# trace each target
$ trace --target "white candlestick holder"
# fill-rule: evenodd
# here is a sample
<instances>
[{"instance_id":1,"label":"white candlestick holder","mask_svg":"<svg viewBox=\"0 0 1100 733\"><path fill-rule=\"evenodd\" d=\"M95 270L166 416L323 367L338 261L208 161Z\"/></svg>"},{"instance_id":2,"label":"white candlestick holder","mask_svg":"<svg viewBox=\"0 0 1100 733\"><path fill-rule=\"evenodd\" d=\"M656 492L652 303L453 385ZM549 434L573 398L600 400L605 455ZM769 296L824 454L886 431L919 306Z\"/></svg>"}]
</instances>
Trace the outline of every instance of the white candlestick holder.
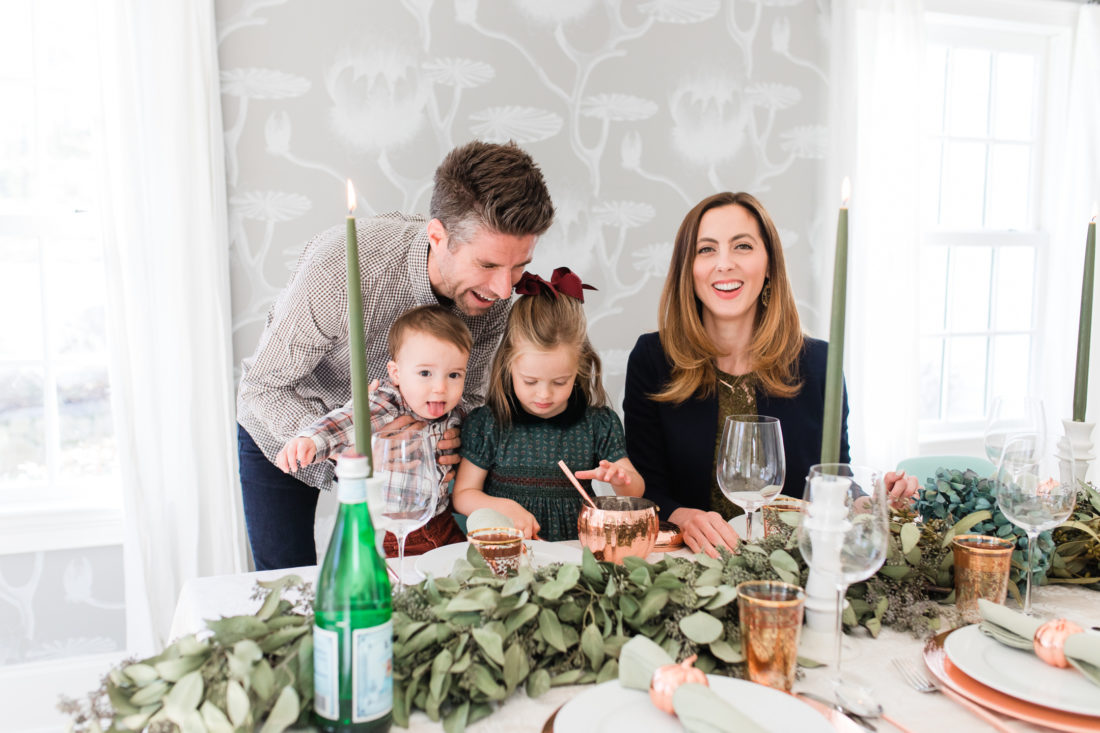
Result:
<instances>
[{"instance_id":1,"label":"white candlestick holder","mask_svg":"<svg viewBox=\"0 0 1100 733\"><path fill-rule=\"evenodd\" d=\"M1074 474L1078 481L1085 481L1092 463L1096 457L1092 440L1092 433L1095 426L1095 422L1085 421L1080 422L1067 419L1062 419L1065 434L1058 442L1057 449L1055 455L1061 461L1074 460Z\"/></svg>"}]
</instances>

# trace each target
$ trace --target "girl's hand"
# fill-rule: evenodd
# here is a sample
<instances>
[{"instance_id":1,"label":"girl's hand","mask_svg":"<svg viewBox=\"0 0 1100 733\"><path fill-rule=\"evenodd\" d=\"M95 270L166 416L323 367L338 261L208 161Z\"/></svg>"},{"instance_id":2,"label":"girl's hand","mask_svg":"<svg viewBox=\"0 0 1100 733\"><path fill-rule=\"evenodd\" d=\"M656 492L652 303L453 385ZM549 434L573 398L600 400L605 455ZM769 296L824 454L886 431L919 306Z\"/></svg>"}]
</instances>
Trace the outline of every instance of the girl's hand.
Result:
<instances>
[{"instance_id":1,"label":"girl's hand","mask_svg":"<svg viewBox=\"0 0 1100 733\"><path fill-rule=\"evenodd\" d=\"M516 529L522 531L525 539L535 539L541 527L534 516L515 501L508 500L507 504L502 503L494 508L500 511L510 518Z\"/></svg>"},{"instance_id":2,"label":"girl's hand","mask_svg":"<svg viewBox=\"0 0 1100 733\"><path fill-rule=\"evenodd\" d=\"M277 456L276 464L284 473L293 473L312 463L316 455L316 447L312 438L297 437L287 443Z\"/></svg>"},{"instance_id":3,"label":"girl's hand","mask_svg":"<svg viewBox=\"0 0 1100 733\"><path fill-rule=\"evenodd\" d=\"M740 540L737 534L728 523L717 512L681 507L671 514L669 519L680 527L685 543L692 552L704 552L712 558L718 558L718 553L715 548L724 547L735 553Z\"/></svg>"},{"instance_id":4,"label":"girl's hand","mask_svg":"<svg viewBox=\"0 0 1100 733\"><path fill-rule=\"evenodd\" d=\"M631 475L623 468L606 460L601 460L598 467L593 469L576 471L575 475L578 479L593 480L599 480L611 484L618 494L621 488L626 488L631 482Z\"/></svg>"},{"instance_id":5,"label":"girl's hand","mask_svg":"<svg viewBox=\"0 0 1100 733\"><path fill-rule=\"evenodd\" d=\"M889 498L891 506L896 509L906 509L911 507L917 496L918 482L915 476L906 476L904 471L897 473L891 471L885 474L884 482Z\"/></svg>"}]
</instances>

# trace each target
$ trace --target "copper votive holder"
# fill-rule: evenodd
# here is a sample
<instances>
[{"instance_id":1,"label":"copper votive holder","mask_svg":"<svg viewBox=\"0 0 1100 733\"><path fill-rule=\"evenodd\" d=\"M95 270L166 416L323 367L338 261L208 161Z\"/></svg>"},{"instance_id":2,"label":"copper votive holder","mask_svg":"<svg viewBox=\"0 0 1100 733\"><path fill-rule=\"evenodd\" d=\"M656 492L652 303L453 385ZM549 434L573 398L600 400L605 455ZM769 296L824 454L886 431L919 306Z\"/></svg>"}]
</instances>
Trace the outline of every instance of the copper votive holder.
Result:
<instances>
[{"instance_id":1,"label":"copper votive holder","mask_svg":"<svg viewBox=\"0 0 1100 733\"><path fill-rule=\"evenodd\" d=\"M780 515L788 512L804 512L808 502L802 499L786 496L779 496L761 509L765 537L769 537L782 527L786 526Z\"/></svg>"},{"instance_id":2,"label":"copper votive holder","mask_svg":"<svg viewBox=\"0 0 1100 733\"><path fill-rule=\"evenodd\" d=\"M741 643L750 678L754 682L787 692L791 690L796 674L799 639L802 626L805 596L803 588L780 581L760 580L743 582L737 586Z\"/></svg>"},{"instance_id":3,"label":"copper votive holder","mask_svg":"<svg viewBox=\"0 0 1100 733\"><path fill-rule=\"evenodd\" d=\"M624 557L633 556L644 558L653 551L658 536L659 524L656 504L649 500L636 497L608 496L594 496L595 510L586 504L582 505L578 521L578 534L581 545L590 549L596 559L621 564Z\"/></svg>"},{"instance_id":4,"label":"copper votive holder","mask_svg":"<svg viewBox=\"0 0 1100 733\"><path fill-rule=\"evenodd\" d=\"M523 549L523 542L524 536L521 530L509 527L494 527L474 530L467 535L468 539L480 553L494 574L501 576L506 576L517 571Z\"/></svg>"},{"instance_id":5,"label":"copper votive holder","mask_svg":"<svg viewBox=\"0 0 1100 733\"><path fill-rule=\"evenodd\" d=\"M956 606L966 623L976 623L982 621L978 606L978 599L984 599L994 603L1003 604L1006 599L1012 555L1015 545L1014 541L998 537L975 534L965 534L953 538L954 579L956 594Z\"/></svg>"}]
</instances>

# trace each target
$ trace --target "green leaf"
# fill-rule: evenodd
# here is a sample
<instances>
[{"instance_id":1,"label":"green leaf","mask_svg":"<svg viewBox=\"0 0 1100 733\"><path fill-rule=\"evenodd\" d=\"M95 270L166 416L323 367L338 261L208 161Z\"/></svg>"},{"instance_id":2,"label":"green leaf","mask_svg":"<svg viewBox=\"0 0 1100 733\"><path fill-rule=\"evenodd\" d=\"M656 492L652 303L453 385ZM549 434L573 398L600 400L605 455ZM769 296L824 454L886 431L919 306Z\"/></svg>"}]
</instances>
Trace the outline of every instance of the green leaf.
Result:
<instances>
[{"instance_id":1,"label":"green leaf","mask_svg":"<svg viewBox=\"0 0 1100 733\"><path fill-rule=\"evenodd\" d=\"M233 733L233 727L228 718L223 711L213 704L210 700L205 700L200 707L200 711L205 726L210 733Z\"/></svg>"},{"instance_id":2,"label":"green leaf","mask_svg":"<svg viewBox=\"0 0 1100 733\"><path fill-rule=\"evenodd\" d=\"M453 709L443 717L443 728L446 733L462 733L465 729L468 719L470 707L470 703L466 700ZM402 727L408 727L407 725Z\"/></svg>"},{"instance_id":3,"label":"green leaf","mask_svg":"<svg viewBox=\"0 0 1100 733\"><path fill-rule=\"evenodd\" d=\"M635 618L636 625L642 625L661 611L667 604L669 597L669 591L655 587L651 587L642 600Z\"/></svg>"},{"instance_id":4,"label":"green leaf","mask_svg":"<svg viewBox=\"0 0 1100 733\"><path fill-rule=\"evenodd\" d=\"M487 587L476 587L462 592L447 604L446 611L450 613L473 611L482 611L496 608L501 595L494 589Z\"/></svg>"},{"instance_id":5,"label":"green leaf","mask_svg":"<svg viewBox=\"0 0 1100 733\"><path fill-rule=\"evenodd\" d=\"M471 632L475 641L489 659L498 664L503 665L504 661L504 654L502 641L501 637L494 632L484 628L473 628Z\"/></svg>"},{"instance_id":6,"label":"green leaf","mask_svg":"<svg viewBox=\"0 0 1100 733\"><path fill-rule=\"evenodd\" d=\"M968 514L952 526L945 535L941 546L946 548L950 545L955 536L968 532L975 525L979 523L992 518L991 512L987 510L983 510Z\"/></svg>"},{"instance_id":7,"label":"green leaf","mask_svg":"<svg viewBox=\"0 0 1100 733\"><path fill-rule=\"evenodd\" d=\"M500 684L489 669L489 668L481 664L475 664L471 666L470 674L471 680L475 688L482 692L491 700L501 700L507 695L507 691L505 687Z\"/></svg>"},{"instance_id":8,"label":"green leaf","mask_svg":"<svg viewBox=\"0 0 1100 733\"><path fill-rule=\"evenodd\" d=\"M613 659L608 659L601 668L597 676L596 682L597 684L618 678L619 674L619 669L617 660Z\"/></svg>"},{"instance_id":9,"label":"green leaf","mask_svg":"<svg viewBox=\"0 0 1100 733\"><path fill-rule=\"evenodd\" d=\"M799 569L797 564L791 555L783 550L779 549L772 552L769 557L770 564L777 574L785 581L792 584L798 584Z\"/></svg>"},{"instance_id":10,"label":"green leaf","mask_svg":"<svg viewBox=\"0 0 1100 733\"><path fill-rule=\"evenodd\" d=\"M708 610L715 610L724 606L737 598L737 592L735 587L727 585L723 585L717 587L717 592L711 600L705 604L704 608Z\"/></svg>"},{"instance_id":11,"label":"green leaf","mask_svg":"<svg viewBox=\"0 0 1100 733\"><path fill-rule=\"evenodd\" d=\"M155 668L147 664L140 663L129 665L122 670L137 686L144 687L159 679L160 676Z\"/></svg>"},{"instance_id":12,"label":"green leaf","mask_svg":"<svg viewBox=\"0 0 1100 733\"><path fill-rule=\"evenodd\" d=\"M521 607L510 613L505 620L505 633L507 637L511 637L513 633L526 624L539 614L540 609L537 605L531 604Z\"/></svg>"},{"instance_id":13,"label":"green leaf","mask_svg":"<svg viewBox=\"0 0 1100 733\"><path fill-rule=\"evenodd\" d=\"M901 526L900 534L902 549L902 553L906 554L916 547L919 540L921 532L916 523L907 523Z\"/></svg>"},{"instance_id":14,"label":"green leaf","mask_svg":"<svg viewBox=\"0 0 1100 733\"><path fill-rule=\"evenodd\" d=\"M906 565L885 565L880 569L880 573L892 579L899 580L904 578L916 572L914 568Z\"/></svg>"},{"instance_id":15,"label":"green leaf","mask_svg":"<svg viewBox=\"0 0 1100 733\"><path fill-rule=\"evenodd\" d=\"M575 684L579 683L584 673L582 669L572 669L559 674L551 678L551 686L559 686Z\"/></svg>"},{"instance_id":16,"label":"green leaf","mask_svg":"<svg viewBox=\"0 0 1100 733\"><path fill-rule=\"evenodd\" d=\"M798 665L807 669L812 669L824 666L824 663L817 661L807 657L797 656L797 663Z\"/></svg>"},{"instance_id":17,"label":"green leaf","mask_svg":"<svg viewBox=\"0 0 1100 733\"><path fill-rule=\"evenodd\" d=\"M162 680L156 680L133 694L130 699L131 704L140 708L160 701L170 689L168 683Z\"/></svg>"},{"instance_id":18,"label":"green leaf","mask_svg":"<svg viewBox=\"0 0 1100 733\"><path fill-rule=\"evenodd\" d=\"M201 672L193 671L180 678L164 698L164 709L178 713L184 713L196 710L202 699L204 686Z\"/></svg>"},{"instance_id":19,"label":"green leaf","mask_svg":"<svg viewBox=\"0 0 1100 733\"><path fill-rule=\"evenodd\" d=\"M230 680L227 685L226 694L227 710L230 720L235 728L240 728L244 726L248 720L250 709L250 702L247 694L239 683L234 680Z\"/></svg>"},{"instance_id":20,"label":"green leaf","mask_svg":"<svg viewBox=\"0 0 1100 733\"><path fill-rule=\"evenodd\" d=\"M536 669L528 678L526 686L526 694L532 698L536 698L549 691L551 686L549 673L544 669Z\"/></svg>"},{"instance_id":21,"label":"green leaf","mask_svg":"<svg viewBox=\"0 0 1100 733\"><path fill-rule=\"evenodd\" d=\"M723 630L722 623L713 616L703 611L698 611L680 620L679 625L681 630L688 639L698 644L709 644L717 640L722 636Z\"/></svg>"},{"instance_id":22,"label":"green leaf","mask_svg":"<svg viewBox=\"0 0 1100 733\"><path fill-rule=\"evenodd\" d=\"M255 614L255 617L265 621L275 614L280 602L282 589L278 588L270 591L267 595L262 604Z\"/></svg>"},{"instance_id":23,"label":"green leaf","mask_svg":"<svg viewBox=\"0 0 1100 733\"><path fill-rule=\"evenodd\" d=\"M714 656L723 661L729 663L740 663L744 661L744 656L739 647L735 647L726 640L720 639L709 644L709 650Z\"/></svg>"},{"instance_id":24,"label":"green leaf","mask_svg":"<svg viewBox=\"0 0 1100 733\"><path fill-rule=\"evenodd\" d=\"M205 656L194 655L160 662L155 665L156 673L165 680L171 682L175 682L181 679L185 675L200 668L205 660Z\"/></svg>"},{"instance_id":25,"label":"green leaf","mask_svg":"<svg viewBox=\"0 0 1100 733\"><path fill-rule=\"evenodd\" d=\"M602 582L604 575L602 568L588 547L584 547L582 553L582 561L581 565L582 573L586 579L594 583Z\"/></svg>"},{"instance_id":26,"label":"green leaf","mask_svg":"<svg viewBox=\"0 0 1100 733\"><path fill-rule=\"evenodd\" d=\"M544 608L539 611L539 627L543 638L546 643L559 651L563 652L567 650L561 625L554 611Z\"/></svg>"},{"instance_id":27,"label":"green leaf","mask_svg":"<svg viewBox=\"0 0 1100 733\"><path fill-rule=\"evenodd\" d=\"M274 682L274 675L270 666L266 660L262 659L254 666L250 681L252 689L257 695L261 701L265 701L272 697L275 691Z\"/></svg>"},{"instance_id":28,"label":"green leaf","mask_svg":"<svg viewBox=\"0 0 1100 733\"><path fill-rule=\"evenodd\" d=\"M504 681L509 694L526 678L530 670L528 655L521 644L511 644L505 654L503 669Z\"/></svg>"},{"instance_id":29,"label":"green leaf","mask_svg":"<svg viewBox=\"0 0 1100 733\"><path fill-rule=\"evenodd\" d=\"M298 695L293 686L289 685L283 688L259 733L281 733L298 719L300 708Z\"/></svg>"},{"instance_id":30,"label":"green leaf","mask_svg":"<svg viewBox=\"0 0 1100 733\"><path fill-rule=\"evenodd\" d=\"M452 654L449 650L444 649L432 660L431 673L429 685L429 689L431 696L438 699L442 697L442 691L444 683L450 674L454 660Z\"/></svg>"},{"instance_id":31,"label":"green leaf","mask_svg":"<svg viewBox=\"0 0 1100 733\"><path fill-rule=\"evenodd\" d=\"M230 646L242 639L255 639L268 633L269 629L265 622L251 615L221 618L217 620L207 620L206 625L213 632L216 642L224 646Z\"/></svg>"},{"instance_id":32,"label":"green leaf","mask_svg":"<svg viewBox=\"0 0 1100 733\"><path fill-rule=\"evenodd\" d=\"M580 645L583 652L588 659L593 670L599 670L604 662L605 654L603 640L603 636L599 630L595 625L590 623L584 629L580 637Z\"/></svg>"}]
</instances>

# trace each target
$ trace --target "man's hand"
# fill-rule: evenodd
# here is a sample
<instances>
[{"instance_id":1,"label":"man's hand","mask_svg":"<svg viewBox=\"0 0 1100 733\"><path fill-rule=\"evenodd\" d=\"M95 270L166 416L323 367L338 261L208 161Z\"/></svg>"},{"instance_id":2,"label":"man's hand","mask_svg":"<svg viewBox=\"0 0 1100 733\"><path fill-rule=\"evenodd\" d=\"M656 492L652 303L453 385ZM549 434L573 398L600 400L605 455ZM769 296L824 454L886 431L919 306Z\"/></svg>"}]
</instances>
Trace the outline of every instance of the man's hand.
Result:
<instances>
[{"instance_id":1,"label":"man's hand","mask_svg":"<svg viewBox=\"0 0 1100 733\"><path fill-rule=\"evenodd\" d=\"M447 483L454 479L456 468L462 458L457 451L461 445L461 433L459 428L448 428L436 445L437 460L440 465L448 467L443 483Z\"/></svg>"}]
</instances>

